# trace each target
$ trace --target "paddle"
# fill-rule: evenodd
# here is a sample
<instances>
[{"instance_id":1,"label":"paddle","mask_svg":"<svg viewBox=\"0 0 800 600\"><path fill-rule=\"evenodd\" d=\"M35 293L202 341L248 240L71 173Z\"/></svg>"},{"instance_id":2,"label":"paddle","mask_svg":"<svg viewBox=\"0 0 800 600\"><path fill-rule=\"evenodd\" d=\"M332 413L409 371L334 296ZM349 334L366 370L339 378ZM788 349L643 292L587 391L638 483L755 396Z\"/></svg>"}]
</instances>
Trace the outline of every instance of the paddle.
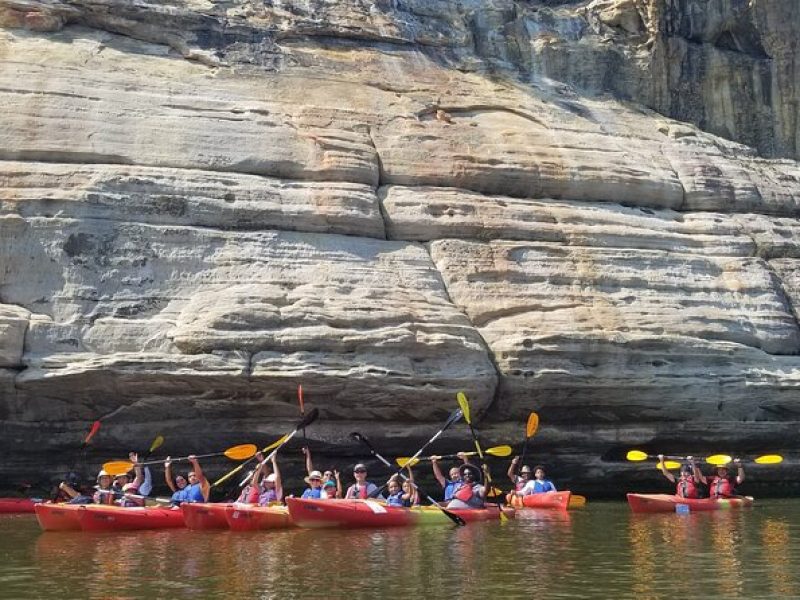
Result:
<instances>
[{"instance_id":1,"label":"paddle","mask_svg":"<svg viewBox=\"0 0 800 600\"><path fill-rule=\"evenodd\" d=\"M503 445L490 448L485 450L485 453L497 457L507 457L513 452L513 448L507 445ZM409 457L399 457L394 460L398 466L403 467L407 466L412 459ZM426 460L431 460L432 456L417 458L411 466L413 467L421 461ZM446 455L438 456L439 459L452 458L459 456L459 454ZM477 454L477 452L464 452L463 455L468 456L473 456Z\"/></svg>"},{"instance_id":2,"label":"paddle","mask_svg":"<svg viewBox=\"0 0 800 600\"><path fill-rule=\"evenodd\" d=\"M464 392L458 392L457 396L457 400L466 421L469 427L478 455L483 462L484 460L484 454L482 450L476 433L472 424L469 403ZM499 512L500 521L505 522L508 518L504 513L502 509L500 496L496 500ZM493 487L490 473L487 465L485 470L486 482L489 489Z\"/></svg>"},{"instance_id":3,"label":"paddle","mask_svg":"<svg viewBox=\"0 0 800 600\"><path fill-rule=\"evenodd\" d=\"M262 454L281 447L293 437L297 431L311 424L318 418L319 414L318 409L314 408L300 421L292 432L283 436L271 444L261 449ZM223 476L212 484L211 487L218 486L242 470L245 466L251 462L252 458L249 458Z\"/></svg>"},{"instance_id":4,"label":"paddle","mask_svg":"<svg viewBox=\"0 0 800 600\"><path fill-rule=\"evenodd\" d=\"M417 460L422 453L452 425L463 417L463 410L457 409L449 416L442 428L419 449L408 461L412 463ZM370 495L371 498L379 495L386 486L386 483ZM403 467L402 467L393 475L401 475Z\"/></svg>"},{"instance_id":5,"label":"paddle","mask_svg":"<svg viewBox=\"0 0 800 600\"><path fill-rule=\"evenodd\" d=\"M195 456L198 458L204 458L220 456L225 456L232 460L244 460L250 458L256 454L258 448L253 444L245 444L229 448L224 451ZM135 465L128 461L111 461L103 464L103 470L113 476L126 473L132 469ZM151 461L149 462L140 462L138 466L144 466L154 464L159 464L164 461ZM189 461L189 456L172 459L173 462L182 461Z\"/></svg>"},{"instance_id":6,"label":"paddle","mask_svg":"<svg viewBox=\"0 0 800 600\"><path fill-rule=\"evenodd\" d=\"M523 450L520 465L525 465L525 457L529 439L535 434L538 428L539 420L538 416L535 412L531 412L526 423L526 433L523 445Z\"/></svg>"},{"instance_id":7,"label":"paddle","mask_svg":"<svg viewBox=\"0 0 800 600\"><path fill-rule=\"evenodd\" d=\"M700 460L705 460L706 463L716 466L723 466L729 464L733 460L731 456L722 454L717 454L705 458L691 457ZM657 459L658 455L649 455L643 451L635 450L631 450L626 455L626 460L634 462L638 462L650 459ZM772 454L770 455L761 455L752 460L757 464L780 464L783 460L783 456ZM679 464L675 467L671 467L669 459L676 461L683 461L691 459L687 456L664 456L665 462L667 468L676 468L680 466Z\"/></svg>"},{"instance_id":8,"label":"paddle","mask_svg":"<svg viewBox=\"0 0 800 600\"><path fill-rule=\"evenodd\" d=\"M376 451L368 439L358 432L353 432L351 437L364 444L369 450L372 455L388 467L392 468L392 464ZM436 507L448 517L452 521L457 525L462 526L466 525L464 519L441 506L433 499L429 495L424 494L425 498L429 501L431 505ZM408 477L401 471L400 474L405 481L409 481ZM417 491L422 492L417 484L412 482L412 484Z\"/></svg>"},{"instance_id":9,"label":"paddle","mask_svg":"<svg viewBox=\"0 0 800 600\"><path fill-rule=\"evenodd\" d=\"M301 419L305 418L305 414L304 403L302 385L298 384L297 392L299 405L300 407ZM303 435L303 439L304 447L307 443L306 430L305 426L302 427Z\"/></svg>"},{"instance_id":10,"label":"paddle","mask_svg":"<svg viewBox=\"0 0 800 600\"><path fill-rule=\"evenodd\" d=\"M101 423L100 420L96 420L92 424L88 433L84 438L79 450L79 455L66 475L69 481L70 475L73 475L77 466L85 460L86 450L92 439L101 427ZM57 487L52 496L52 501L55 502L58 498L60 488Z\"/></svg>"},{"instance_id":11,"label":"paddle","mask_svg":"<svg viewBox=\"0 0 800 600\"><path fill-rule=\"evenodd\" d=\"M585 496L572 494L569 501L568 508L580 508L585 506L587 500Z\"/></svg>"},{"instance_id":12,"label":"paddle","mask_svg":"<svg viewBox=\"0 0 800 600\"><path fill-rule=\"evenodd\" d=\"M149 449L144 456L144 461L148 458L159 448L163 445L164 441L164 437L162 435L158 435L153 441Z\"/></svg>"},{"instance_id":13,"label":"paddle","mask_svg":"<svg viewBox=\"0 0 800 600\"><path fill-rule=\"evenodd\" d=\"M666 460L664 462L665 469L666 468L669 470L679 469L681 467L681 463L676 461ZM656 468L660 470L661 468L661 462L656 463Z\"/></svg>"}]
</instances>

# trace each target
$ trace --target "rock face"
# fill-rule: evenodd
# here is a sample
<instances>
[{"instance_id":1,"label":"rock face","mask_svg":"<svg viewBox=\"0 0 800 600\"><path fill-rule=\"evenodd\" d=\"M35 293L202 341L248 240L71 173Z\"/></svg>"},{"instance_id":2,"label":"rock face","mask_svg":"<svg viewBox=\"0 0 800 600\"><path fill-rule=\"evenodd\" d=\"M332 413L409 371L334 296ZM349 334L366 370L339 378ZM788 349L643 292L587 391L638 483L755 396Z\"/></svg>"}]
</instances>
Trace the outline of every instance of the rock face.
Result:
<instances>
[{"instance_id":1,"label":"rock face","mask_svg":"<svg viewBox=\"0 0 800 600\"><path fill-rule=\"evenodd\" d=\"M532 410L543 423L531 449L565 487L600 494L656 484L658 473L620 460L629 447L674 453L788 454L784 467L757 468L751 479L768 483L799 474L793 455L800 410L800 162L798 7L793 0L408 1L144 2L121 0L0 0L0 97L5 111L0 136L0 434L0 488L9 488L50 464L55 475L73 465L89 422L104 422L86 464L144 445L159 431L171 453L211 451L247 440L267 442L291 429L298 415L297 385L322 417L307 433L317 454L343 462L360 453L345 434L361 428L387 453L405 454L433 434L455 405L456 392L467 391L487 442L516 443ZM462 450L469 433L460 425L435 448Z\"/></svg>"}]
</instances>

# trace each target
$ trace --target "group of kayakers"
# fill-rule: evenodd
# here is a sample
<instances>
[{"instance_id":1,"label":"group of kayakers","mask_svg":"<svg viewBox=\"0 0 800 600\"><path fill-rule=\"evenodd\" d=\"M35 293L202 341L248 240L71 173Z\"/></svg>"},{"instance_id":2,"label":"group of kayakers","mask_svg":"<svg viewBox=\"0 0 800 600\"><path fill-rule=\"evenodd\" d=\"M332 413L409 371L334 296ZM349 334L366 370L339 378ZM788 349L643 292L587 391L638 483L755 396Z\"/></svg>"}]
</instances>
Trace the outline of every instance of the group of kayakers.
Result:
<instances>
[{"instance_id":1,"label":"group of kayakers","mask_svg":"<svg viewBox=\"0 0 800 600\"><path fill-rule=\"evenodd\" d=\"M395 474L381 487L368 480L366 464L358 463L353 468L354 483L344 491L339 471L334 469L322 472L314 468L311 451L304 447L306 474L304 480L307 486L300 496L305 499L362 499L375 498L385 501L388 505L410 507L420 503L420 496L411 466L407 464L402 475ZM82 492L63 482L59 487L66 499L72 504L114 504L124 506L143 506L152 489L152 481L149 467L140 465L137 453L129 453L129 460L133 467L129 473L113 475L103 470L98 472L93 492ZM472 464L465 452L457 455L462 464L452 466L446 478L441 469L441 456L430 457L434 477L443 489L443 505L458 509L483 508L488 490L482 482L487 479L487 467ZM284 501L284 488L276 454L267 460L258 452L255 457L257 463L238 496L236 502L266 506ZM211 487L197 458L191 454L187 459L192 467L185 473L174 473L170 456L164 462L165 483L173 493L169 501L176 506L186 502L208 502L210 495ZM507 474L514 484L513 494L518 496L555 490L555 486L545 478L544 467L536 466L533 470L525 464L516 475L519 461L518 456L512 460Z\"/></svg>"},{"instance_id":2,"label":"group of kayakers","mask_svg":"<svg viewBox=\"0 0 800 600\"><path fill-rule=\"evenodd\" d=\"M695 499L706 497L713 499L730 498L736 495L736 486L741 485L745 479L745 475L741 460L735 459L733 463L737 470L736 475L731 475L729 468L725 465L718 465L714 476L705 476L691 456L687 458L687 462L681 465L678 479L667 469L664 455L658 455L660 469L665 478L676 485L675 495L684 498Z\"/></svg>"}]
</instances>

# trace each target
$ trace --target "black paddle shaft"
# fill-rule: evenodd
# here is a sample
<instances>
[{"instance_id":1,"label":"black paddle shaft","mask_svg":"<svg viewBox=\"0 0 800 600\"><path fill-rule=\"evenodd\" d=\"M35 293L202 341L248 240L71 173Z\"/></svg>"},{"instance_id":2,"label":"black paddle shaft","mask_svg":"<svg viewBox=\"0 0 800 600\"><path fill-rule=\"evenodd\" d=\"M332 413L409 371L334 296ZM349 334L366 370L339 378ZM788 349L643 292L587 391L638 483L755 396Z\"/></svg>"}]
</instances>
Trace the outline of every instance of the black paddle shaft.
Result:
<instances>
[{"instance_id":1,"label":"black paddle shaft","mask_svg":"<svg viewBox=\"0 0 800 600\"><path fill-rule=\"evenodd\" d=\"M449 511L442 507L431 497L423 492L415 482L410 482L417 491L422 493L431 504L440 510L457 525L462 526L466 526L466 521L458 515ZM372 455L388 467L392 467L391 463L376 451L368 439L358 432L354 432L350 436L363 443L369 450ZM406 481L410 481L408 477L400 470L399 475Z\"/></svg>"}]
</instances>

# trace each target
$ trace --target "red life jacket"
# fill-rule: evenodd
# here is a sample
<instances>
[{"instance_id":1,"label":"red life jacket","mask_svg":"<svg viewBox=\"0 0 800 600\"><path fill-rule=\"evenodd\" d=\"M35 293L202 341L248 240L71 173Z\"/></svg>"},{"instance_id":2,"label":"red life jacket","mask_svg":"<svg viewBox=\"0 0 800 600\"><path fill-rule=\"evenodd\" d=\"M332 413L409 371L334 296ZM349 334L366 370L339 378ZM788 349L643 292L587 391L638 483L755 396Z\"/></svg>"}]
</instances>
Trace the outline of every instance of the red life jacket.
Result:
<instances>
[{"instance_id":1,"label":"red life jacket","mask_svg":"<svg viewBox=\"0 0 800 600\"><path fill-rule=\"evenodd\" d=\"M734 486L731 480L727 478L714 477L711 481L709 486L710 498L726 498L734 495Z\"/></svg>"},{"instance_id":2,"label":"red life jacket","mask_svg":"<svg viewBox=\"0 0 800 600\"><path fill-rule=\"evenodd\" d=\"M454 494L454 497L459 500L466 503L473 497L473 489L471 484L462 483L459 487Z\"/></svg>"},{"instance_id":3,"label":"red life jacket","mask_svg":"<svg viewBox=\"0 0 800 600\"><path fill-rule=\"evenodd\" d=\"M693 477L682 480L678 479L676 487L676 495L680 497L693 499L699 497L698 490Z\"/></svg>"},{"instance_id":4,"label":"red life jacket","mask_svg":"<svg viewBox=\"0 0 800 600\"><path fill-rule=\"evenodd\" d=\"M366 499L368 498L367 485L360 486L359 484L358 489L358 495L360 499Z\"/></svg>"}]
</instances>

